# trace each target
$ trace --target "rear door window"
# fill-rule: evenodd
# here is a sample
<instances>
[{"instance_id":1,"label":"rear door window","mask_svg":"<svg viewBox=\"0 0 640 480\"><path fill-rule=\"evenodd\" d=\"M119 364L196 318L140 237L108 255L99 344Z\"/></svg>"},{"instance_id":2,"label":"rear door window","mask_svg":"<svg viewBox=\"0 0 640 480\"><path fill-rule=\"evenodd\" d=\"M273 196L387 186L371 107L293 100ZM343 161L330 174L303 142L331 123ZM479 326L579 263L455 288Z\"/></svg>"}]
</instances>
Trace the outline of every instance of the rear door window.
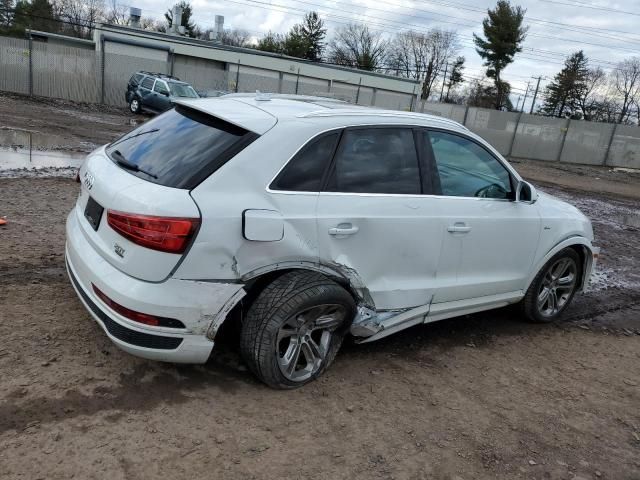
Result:
<instances>
[{"instance_id":1,"label":"rear door window","mask_svg":"<svg viewBox=\"0 0 640 480\"><path fill-rule=\"evenodd\" d=\"M320 190L323 173L331 160L340 132L334 132L312 140L299 151L290 161L269 187L274 190L317 192Z\"/></svg>"},{"instance_id":2,"label":"rear door window","mask_svg":"<svg viewBox=\"0 0 640 480\"><path fill-rule=\"evenodd\" d=\"M107 153L114 162L132 174L151 182L171 187L191 189L196 186L258 137L258 135L217 118L183 106L178 107L154 118L107 146Z\"/></svg>"},{"instance_id":3,"label":"rear door window","mask_svg":"<svg viewBox=\"0 0 640 480\"><path fill-rule=\"evenodd\" d=\"M168 94L169 90L165 82L157 80L154 87L154 91L158 93L164 94Z\"/></svg>"},{"instance_id":4,"label":"rear door window","mask_svg":"<svg viewBox=\"0 0 640 480\"><path fill-rule=\"evenodd\" d=\"M385 128L366 128L350 129L345 131L335 156L334 164L326 187L327 191L351 193L414 194L421 194L421 179L417 153L412 128L383 127Z\"/></svg>"}]
</instances>

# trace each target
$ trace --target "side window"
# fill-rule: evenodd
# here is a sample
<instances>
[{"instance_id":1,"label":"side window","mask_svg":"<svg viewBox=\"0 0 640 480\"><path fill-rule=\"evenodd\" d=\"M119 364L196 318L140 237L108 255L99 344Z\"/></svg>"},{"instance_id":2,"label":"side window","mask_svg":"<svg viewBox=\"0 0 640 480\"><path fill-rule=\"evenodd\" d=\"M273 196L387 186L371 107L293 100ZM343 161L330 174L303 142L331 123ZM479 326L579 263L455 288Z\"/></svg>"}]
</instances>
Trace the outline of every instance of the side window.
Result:
<instances>
[{"instance_id":1,"label":"side window","mask_svg":"<svg viewBox=\"0 0 640 480\"><path fill-rule=\"evenodd\" d=\"M167 86L163 81L157 80L155 84L154 89L155 92L164 94L165 93L169 93L168 87Z\"/></svg>"},{"instance_id":2,"label":"side window","mask_svg":"<svg viewBox=\"0 0 640 480\"><path fill-rule=\"evenodd\" d=\"M427 144L431 144L440 181L442 195L449 196L476 197L507 199L512 198L513 194L508 170L492 155L477 143L463 137L442 132L431 131L427 133L428 137Z\"/></svg>"},{"instance_id":3,"label":"side window","mask_svg":"<svg viewBox=\"0 0 640 480\"><path fill-rule=\"evenodd\" d=\"M340 132L335 132L312 140L299 151L289 162L278 176L272 183L270 188L275 190L296 191L304 191L319 192L323 174L326 167L330 161L340 134Z\"/></svg>"},{"instance_id":4,"label":"side window","mask_svg":"<svg viewBox=\"0 0 640 480\"><path fill-rule=\"evenodd\" d=\"M354 193L421 194L421 186L419 166L412 130L408 128L389 128L354 129L345 131L336 155L334 165L327 186L327 191Z\"/></svg>"},{"instance_id":5,"label":"side window","mask_svg":"<svg viewBox=\"0 0 640 480\"><path fill-rule=\"evenodd\" d=\"M133 80L136 85L140 84L141 80L142 80L143 76L142 74L135 74L133 78Z\"/></svg>"},{"instance_id":6,"label":"side window","mask_svg":"<svg viewBox=\"0 0 640 480\"><path fill-rule=\"evenodd\" d=\"M153 87L154 83L154 79L150 77L146 77L142 82L141 86L146 89L151 90Z\"/></svg>"}]
</instances>

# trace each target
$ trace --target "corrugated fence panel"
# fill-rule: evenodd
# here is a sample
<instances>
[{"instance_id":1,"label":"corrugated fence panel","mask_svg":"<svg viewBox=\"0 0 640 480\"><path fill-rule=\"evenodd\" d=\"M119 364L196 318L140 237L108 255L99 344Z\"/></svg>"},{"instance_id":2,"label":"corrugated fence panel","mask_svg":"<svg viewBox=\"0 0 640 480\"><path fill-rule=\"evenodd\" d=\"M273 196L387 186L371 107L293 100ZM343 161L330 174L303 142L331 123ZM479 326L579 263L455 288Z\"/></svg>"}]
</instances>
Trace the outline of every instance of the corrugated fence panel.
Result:
<instances>
[{"instance_id":1,"label":"corrugated fence panel","mask_svg":"<svg viewBox=\"0 0 640 480\"><path fill-rule=\"evenodd\" d=\"M0 37L0 90L29 94L29 44L28 40L8 37Z\"/></svg>"},{"instance_id":2,"label":"corrugated fence panel","mask_svg":"<svg viewBox=\"0 0 640 480\"><path fill-rule=\"evenodd\" d=\"M105 52L105 62L104 79L105 85L104 100L106 104L125 106L126 102L125 96L127 88L127 84L132 74L140 70L161 73L168 73L169 64L166 59L167 53L149 49L143 49L154 53L148 58L110 53ZM165 60L158 60L157 53L164 53Z\"/></svg>"},{"instance_id":3,"label":"corrugated fence panel","mask_svg":"<svg viewBox=\"0 0 640 480\"><path fill-rule=\"evenodd\" d=\"M174 62L174 75L182 80L191 84L196 90L205 92L214 90L223 91L229 91L229 86L225 62L219 62L211 60L180 55L176 55Z\"/></svg>"},{"instance_id":4,"label":"corrugated fence panel","mask_svg":"<svg viewBox=\"0 0 640 480\"><path fill-rule=\"evenodd\" d=\"M340 82L333 81L332 83L330 92L332 97L334 98L352 103L355 103L356 99L358 86Z\"/></svg>"},{"instance_id":5,"label":"corrugated fence panel","mask_svg":"<svg viewBox=\"0 0 640 480\"><path fill-rule=\"evenodd\" d=\"M486 140L503 155L508 155L514 133L519 113L513 112L508 112L470 107L468 111L465 126L475 133L481 136Z\"/></svg>"},{"instance_id":6,"label":"corrugated fence panel","mask_svg":"<svg viewBox=\"0 0 640 480\"><path fill-rule=\"evenodd\" d=\"M597 165L603 165L605 160L606 151L610 141L614 126L613 124L600 123L580 121L570 121L569 128L566 137L560 161L564 162Z\"/></svg>"},{"instance_id":7,"label":"corrugated fence panel","mask_svg":"<svg viewBox=\"0 0 640 480\"><path fill-rule=\"evenodd\" d=\"M640 127L636 126L618 125L612 142L606 164L610 166L621 167L640 168Z\"/></svg>"},{"instance_id":8,"label":"corrugated fence panel","mask_svg":"<svg viewBox=\"0 0 640 480\"><path fill-rule=\"evenodd\" d=\"M464 122L465 113L466 107L464 106L453 104L445 104L424 102L423 106L421 106L422 112L438 116L440 116L462 123Z\"/></svg>"},{"instance_id":9,"label":"corrugated fence panel","mask_svg":"<svg viewBox=\"0 0 640 480\"><path fill-rule=\"evenodd\" d=\"M329 83L327 80L308 77L300 76L298 86L298 94L302 95L306 95L327 96L328 94Z\"/></svg>"},{"instance_id":10,"label":"corrugated fence panel","mask_svg":"<svg viewBox=\"0 0 640 480\"><path fill-rule=\"evenodd\" d=\"M410 94L394 92L382 89L378 89L376 92L374 106L380 108L406 111L410 111L411 105L412 95Z\"/></svg>"},{"instance_id":11,"label":"corrugated fence panel","mask_svg":"<svg viewBox=\"0 0 640 480\"><path fill-rule=\"evenodd\" d=\"M254 92L258 91L268 93L278 92L279 84L279 72L275 71L265 70L241 65L238 86L238 92ZM230 68L231 83L235 84L237 70L237 66L235 65Z\"/></svg>"},{"instance_id":12,"label":"corrugated fence panel","mask_svg":"<svg viewBox=\"0 0 640 480\"><path fill-rule=\"evenodd\" d=\"M95 103L100 101L99 64L99 58L93 50L38 42L33 42L33 94L41 96L66 99L83 102Z\"/></svg>"},{"instance_id":13,"label":"corrugated fence panel","mask_svg":"<svg viewBox=\"0 0 640 480\"><path fill-rule=\"evenodd\" d=\"M512 157L525 158L531 158L541 160L554 161L558 160L562 146L562 140L568 125L568 120L555 118L544 117L535 115L523 114L520 119L512 152Z\"/></svg>"},{"instance_id":14,"label":"corrugated fence panel","mask_svg":"<svg viewBox=\"0 0 640 480\"><path fill-rule=\"evenodd\" d=\"M372 104L373 96L374 89L370 87L361 86L357 102L358 105L366 106L370 106Z\"/></svg>"}]
</instances>

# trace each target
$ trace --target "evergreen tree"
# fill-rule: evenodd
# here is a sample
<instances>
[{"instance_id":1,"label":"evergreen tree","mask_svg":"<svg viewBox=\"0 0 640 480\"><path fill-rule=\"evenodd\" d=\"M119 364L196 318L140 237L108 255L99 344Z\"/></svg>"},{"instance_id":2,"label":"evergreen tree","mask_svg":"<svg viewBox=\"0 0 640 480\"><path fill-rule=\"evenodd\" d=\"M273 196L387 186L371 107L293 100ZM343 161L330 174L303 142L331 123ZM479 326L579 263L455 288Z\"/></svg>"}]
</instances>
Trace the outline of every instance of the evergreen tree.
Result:
<instances>
[{"instance_id":1,"label":"evergreen tree","mask_svg":"<svg viewBox=\"0 0 640 480\"><path fill-rule=\"evenodd\" d=\"M192 7L188 0L182 0L173 6L182 8L182 26L184 26L186 35L190 37L195 37L196 32L196 26L192 19L193 12ZM171 27L173 23L173 7L164 14L164 15L169 27Z\"/></svg>"},{"instance_id":2,"label":"evergreen tree","mask_svg":"<svg viewBox=\"0 0 640 480\"><path fill-rule=\"evenodd\" d=\"M0 32L4 32L8 30L13 20L14 0L0 0Z\"/></svg>"},{"instance_id":3,"label":"evergreen tree","mask_svg":"<svg viewBox=\"0 0 640 480\"><path fill-rule=\"evenodd\" d=\"M449 103L449 95L452 88L464 81L462 72L464 69L465 56L458 56L452 65L451 73L450 74L448 80L445 85L446 87L446 93L444 101L445 103Z\"/></svg>"},{"instance_id":4,"label":"evergreen tree","mask_svg":"<svg viewBox=\"0 0 640 480\"><path fill-rule=\"evenodd\" d=\"M567 58L564 67L559 73L555 75L554 80L546 88L545 102L542 108L543 113L550 116L563 117L576 117L580 111L581 100L584 96L587 89L587 80L589 73L588 60L581 49Z\"/></svg>"},{"instance_id":5,"label":"evergreen tree","mask_svg":"<svg viewBox=\"0 0 640 480\"><path fill-rule=\"evenodd\" d=\"M301 25L301 28L300 32L305 39L307 44L307 48L305 53L304 58L314 61L320 61L325 46L324 41L327 31L322 20L318 16L317 12L313 11L306 14Z\"/></svg>"},{"instance_id":6,"label":"evergreen tree","mask_svg":"<svg viewBox=\"0 0 640 480\"><path fill-rule=\"evenodd\" d=\"M295 24L291 29L284 37L283 46L283 54L304 59L309 48L309 44L302 31L302 26L299 24Z\"/></svg>"},{"instance_id":7,"label":"evergreen tree","mask_svg":"<svg viewBox=\"0 0 640 480\"><path fill-rule=\"evenodd\" d=\"M283 54L284 50L284 37L280 34L274 33L270 31L266 34L260 39L259 39L257 44L256 49L267 52Z\"/></svg>"},{"instance_id":8,"label":"evergreen tree","mask_svg":"<svg viewBox=\"0 0 640 480\"><path fill-rule=\"evenodd\" d=\"M525 39L527 28L523 26L524 17L526 10L519 6L512 7L508 0L499 0L493 10L489 9L487 18L483 19L483 33L485 38L480 37L474 33L473 38L477 52L484 60L484 64L487 68L487 76L494 80L496 96L493 108L502 109L508 100L508 94L502 89L505 84L501 79L501 73L514 59L515 54L522 50L522 43Z\"/></svg>"}]
</instances>

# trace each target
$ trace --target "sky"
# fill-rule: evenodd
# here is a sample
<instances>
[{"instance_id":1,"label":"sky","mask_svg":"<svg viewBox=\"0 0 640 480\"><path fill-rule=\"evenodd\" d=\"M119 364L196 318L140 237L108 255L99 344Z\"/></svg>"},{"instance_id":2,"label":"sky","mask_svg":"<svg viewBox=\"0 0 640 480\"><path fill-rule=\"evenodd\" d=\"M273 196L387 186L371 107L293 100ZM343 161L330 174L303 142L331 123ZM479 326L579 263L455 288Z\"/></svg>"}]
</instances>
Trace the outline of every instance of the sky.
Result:
<instances>
[{"instance_id":1,"label":"sky","mask_svg":"<svg viewBox=\"0 0 640 480\"><path fill-rule=\"evenodd\" d=\"M481 60L472 43L472 33L481 34L486 10L495 6L496 0L241 0L192 0L195 22L205 28L213 27L215 15L224 15L226 28L237 28L246 30L257 38L269 31L285 32L294 24L300 22L305 12L316 10L326 23L329 39L334 30L350 22L366 23L370 29L380 31L386 38L405 30L423 31L435 27L457 31L461 46L460 54L466 57L465 79L482 78L484 70ZM640 56L640 0L512 0L512 5L519 5L526 9L525 23L529 28L522 52L516 56L516 60L504 70L503 77L512 85L512 99L515 103L519 95L524 96L529 81L530 87L525 108L529 108L537 78L541 76L540 91L561 68L565 58L570 54L582 49L593 65L609 70L626 57ZM176 0L125 0L142 10L142 15L159 18Z\"/></svg>"}]
</instances>

